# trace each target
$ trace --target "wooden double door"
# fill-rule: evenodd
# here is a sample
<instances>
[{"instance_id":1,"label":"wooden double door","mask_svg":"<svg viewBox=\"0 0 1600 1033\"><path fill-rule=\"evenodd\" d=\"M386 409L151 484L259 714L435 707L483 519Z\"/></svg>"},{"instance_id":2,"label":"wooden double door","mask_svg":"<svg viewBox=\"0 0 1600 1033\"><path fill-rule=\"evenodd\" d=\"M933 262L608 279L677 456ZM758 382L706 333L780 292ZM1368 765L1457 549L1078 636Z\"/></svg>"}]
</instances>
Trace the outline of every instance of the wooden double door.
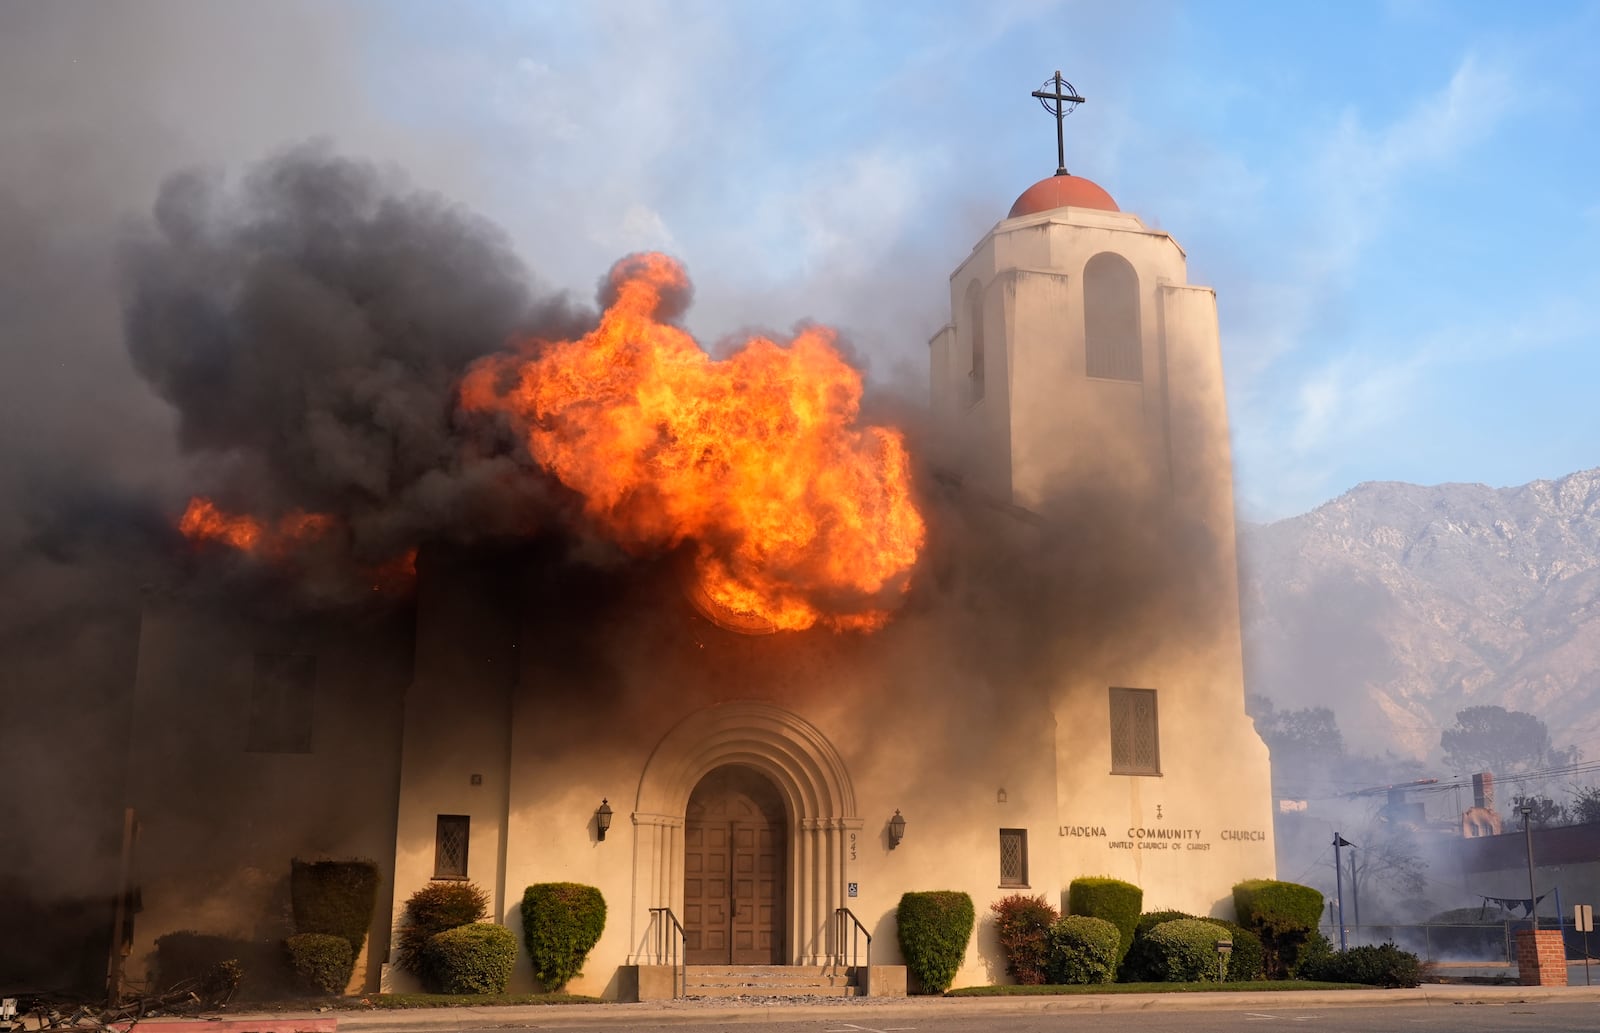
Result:
<instances>
[{"instance_id":1,"label":"wooden double door","mask_svg":"<svg viewBox=\"0 0 1600 1033\"><path fill-rule=\"evenodd\" d=\"M685 822L685 875L684 916L687 964L767 965L784 963L786 886L787 816L777 788L756 770L740 766L727 766L711 771L692 792Z\"/></svg>"}]
</instances>

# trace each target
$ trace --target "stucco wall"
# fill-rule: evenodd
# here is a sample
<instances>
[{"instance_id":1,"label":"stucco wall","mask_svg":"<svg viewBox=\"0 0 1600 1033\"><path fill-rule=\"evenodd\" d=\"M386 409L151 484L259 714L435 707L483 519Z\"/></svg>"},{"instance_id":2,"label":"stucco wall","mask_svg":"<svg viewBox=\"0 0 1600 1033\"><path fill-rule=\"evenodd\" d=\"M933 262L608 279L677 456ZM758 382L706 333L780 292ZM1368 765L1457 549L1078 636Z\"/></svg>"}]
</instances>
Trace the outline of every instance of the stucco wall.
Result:
<instances>
[{"instance_id":1,"label":"stucco wall","mask_svg":"<svg viewBox=\"0 0 1600 1033\"><path fill-rule=\"evenodd\" d=\"M379 904L356 981L373 985L385 950L399 774L400 700L410 663L409 613L375 623L220 620L205 612L151 603L144 614L131 738L128 798L141 826L132 874L142 901L126 973L135 980L153 975L154 942L168 931L191 930L265 942L290 935L288 880L292 859L374 859L380 867ZM250 752L246 751L255 654L263 650L309 653L317 657L310 753Z\"/></svg>"}]
</instances>

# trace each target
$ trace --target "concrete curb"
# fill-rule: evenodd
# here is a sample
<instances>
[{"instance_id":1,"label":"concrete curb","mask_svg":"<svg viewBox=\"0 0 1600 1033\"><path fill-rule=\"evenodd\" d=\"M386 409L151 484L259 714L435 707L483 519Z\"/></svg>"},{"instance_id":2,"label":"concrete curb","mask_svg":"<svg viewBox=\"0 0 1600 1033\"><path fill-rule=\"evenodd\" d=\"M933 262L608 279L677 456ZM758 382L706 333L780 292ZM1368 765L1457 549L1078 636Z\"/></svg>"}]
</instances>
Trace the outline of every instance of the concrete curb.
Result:
<instances>
[{"instance_id":1,"label":"concrete curb","mask_svg":"<svg viewBox=\"0 0 1600 1033\"><path fill-rule=\"evenodd\" d=\"M1540 1002L1600 1002L1600 987L1491 987L1431 985L1412 989L1382 990L1124 994L975 998L840 999L840 1003L792 1003L681 1001L632 1004L468 1006L420 1009L339 1010L304 1016L307 1020L337 1017L340 1030L368 1032L450 1030L466 1027L571 1026L612 1026L636 1022L654 1025L758 1023L782 1019L825 1019L866 1010L876 1018L918 1018L931 1014L1004 1016L1062 1012L1128 1013L1196 1010L1301 1011L1311 1008L1393 1006L1498 1005ZM228 1015L228 1021L284 1022L294 1015ZM217 1027L215 1021L193 1020L199 1032Z\"/></svg>"}]
</instances>

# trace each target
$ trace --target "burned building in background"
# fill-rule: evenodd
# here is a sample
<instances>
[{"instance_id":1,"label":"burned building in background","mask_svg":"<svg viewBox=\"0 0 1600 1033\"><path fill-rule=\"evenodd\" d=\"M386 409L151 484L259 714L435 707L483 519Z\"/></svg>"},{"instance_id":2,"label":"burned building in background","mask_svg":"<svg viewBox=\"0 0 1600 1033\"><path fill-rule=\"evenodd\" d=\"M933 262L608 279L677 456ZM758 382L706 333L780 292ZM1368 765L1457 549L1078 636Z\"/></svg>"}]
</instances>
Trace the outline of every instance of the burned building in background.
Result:
<instances>
[{"instance_id":1,"label":"burned building in background","mask_svg":"<svg viewBox=\"0 0 1600 1033\"><path fill-rule=\"evenodd\" d=\"M872 933L874 965L898 964L894 909L906 890L963 889L979 909L1008 894L1043 895L1059 907L1072 878L1108 874L1143 886L1146 907L1229 915L1234 882L1275 874L1267 753L1244 710L1228 426L1213 292L1186 282L1184 251L1086 180L1060 173L1030 187L951 275L951 322L929 342L931 401L914 488L927 529L913 565L854 594L836 586L817 596L822 618L795 626L707 586L704 545L692 535L607 552L546 527L474 541L424 539L404 558L410 602L313 616L154 595L145 606L139 644L128 799L140 827L128 879L140 892L124 974L146 974L159 936L185 928L267 942L287 936L290 859L371 858L381 869L380 904L352 988L406 988L389 950L406 898L432 880L470 880L490 893L490 919L517 928L524 887L554 880L596 885L609 905L605 932L571 990L619 999L650 990L639 970L663 963L659 923L671 912L692 965L827 966L844 962L843 910ZM981 922L956 982L1007 981L992 923ZM626 508L661 491L632 488L608 511L635 529L644 519ZM489 370L478 387L513 398L515 371ZM375 549L366 569L379 593L396 557ZM533 984L525 957L512 986ZM878 467L898 461L880 440Z\"/></svg>"}]
</instances>

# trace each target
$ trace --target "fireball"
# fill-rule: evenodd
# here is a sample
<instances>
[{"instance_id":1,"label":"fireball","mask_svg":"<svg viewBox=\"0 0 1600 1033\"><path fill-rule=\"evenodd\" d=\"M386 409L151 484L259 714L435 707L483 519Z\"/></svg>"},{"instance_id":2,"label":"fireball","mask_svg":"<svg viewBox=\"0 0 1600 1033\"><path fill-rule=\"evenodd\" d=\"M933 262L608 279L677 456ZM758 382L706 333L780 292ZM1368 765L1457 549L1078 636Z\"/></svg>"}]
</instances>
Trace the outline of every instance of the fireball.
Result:
<instances>
[{"instance_id":1,"label":"fireball","mask_svg":"<svg viewBox=\"0 0 1600 1033\"><path fill-rule=\"evenodd\" d=\"M695 594L748 626L751 621L790 631L822 624L839 630L881 627L905 590L926 532L914 499L904 437L896 429L858 425L863 380L834 347L835 333L823 327L809 327L784 344L755 336L726 359L714 360L686 332L663 319L690 291L682 265L662 254L641 254L617 263L609 280L611 302L594 331L577 340L548 343L482 359L469 370L460 387L463 410L505 414L524 437L532 459L581 496L586 514L603 533L630 552L643 553L693 543Z\"/></svg>"}]
</instances>

